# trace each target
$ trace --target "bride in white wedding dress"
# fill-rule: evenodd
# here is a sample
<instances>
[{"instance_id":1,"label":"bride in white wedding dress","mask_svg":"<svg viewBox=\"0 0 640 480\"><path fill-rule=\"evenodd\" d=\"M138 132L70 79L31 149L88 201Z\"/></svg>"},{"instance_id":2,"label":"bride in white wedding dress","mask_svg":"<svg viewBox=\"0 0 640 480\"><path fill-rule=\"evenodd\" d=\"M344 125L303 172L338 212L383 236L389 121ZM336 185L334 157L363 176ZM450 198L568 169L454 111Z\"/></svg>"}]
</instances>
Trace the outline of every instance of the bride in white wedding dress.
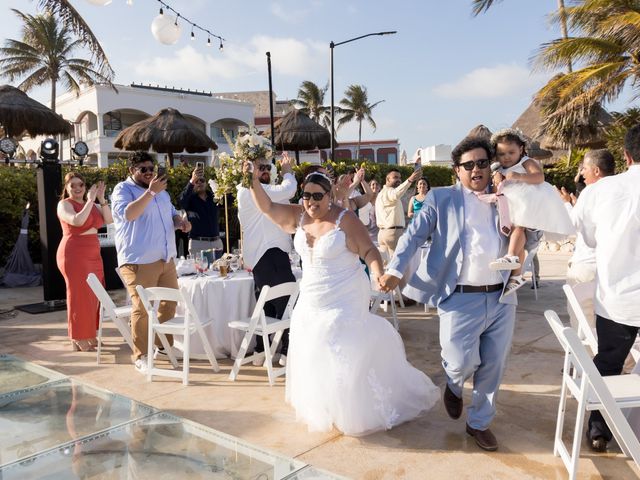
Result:
<instances>
[{"instance_id":1,"label":"bride in white wedding dress","mask_svg":"<svg viewBox=\"0 0 640 480\"><path fill-rule=\"evenodd\" d=\"M252 184L252 194L258 208L286 232L295 233L294 244L302 259L303 273L298 301L294 309L291 323L286 382L286 399L295 408L297 419L305 422L311 431L327 431L334 427L347 435L363 435L379 430L388 429L414 418L433 407L440 395L439 390L426 375L408 363L401 337L386 319L369 313L370 282L359 259L364 258L374 278L382 274L382 261L364 226L354 214L332 205L330 200L331 182L323 173L314 172L304 180L303 205L288 205L272 203L254 173Z\"/></svg>"}]
</instances>

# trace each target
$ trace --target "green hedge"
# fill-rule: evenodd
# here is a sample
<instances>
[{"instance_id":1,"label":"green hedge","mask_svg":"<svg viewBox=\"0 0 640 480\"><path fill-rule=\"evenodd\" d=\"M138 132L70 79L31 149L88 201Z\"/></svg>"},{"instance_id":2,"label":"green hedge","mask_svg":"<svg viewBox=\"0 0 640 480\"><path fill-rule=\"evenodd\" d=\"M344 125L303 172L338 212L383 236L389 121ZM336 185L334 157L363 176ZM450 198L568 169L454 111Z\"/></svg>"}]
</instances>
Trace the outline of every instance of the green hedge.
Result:
<instances>
[{"instance_id":1,"label":"green hedge","mask_svg":"<svg viewBox=\"0 0 640 480\"><path fill-rule=\"evenodd\" d=\"M36 177L36 169L27 167L0 167L0 224L5 226L0 231L0 267L4 266L18 236L23 209L27 202L31 202L31 211L29 231L29 249L34 262L39 264L41 257L39 238L39 228ZM105 181L108 194L112 191L113 187L128 176L128 168L124 160L105 168L89 166L63 166L63 175L72 170L80 172L85 178L86 183L90 185L100 180ZM192 167L182 165L168 169L168 191L176 208L178 196L191 176ZM387 172L393 168L399 168L404 179L413 172L412 166L401 166L367 163L365 167L367 180L375 178L383 184ZM447 167L425 166L423 172L433 186L451 185L454 180L452 170ZM230 240L233 245L239 236L239 228L236 209L229 201ZM350 166L360 166L359 162L338 162L333 165L337 174L343 174ZM309 163L294 167L295 176L301 182L303 173ZM208 166L205 170L207 178L213 178L213 168ZM221 231L224 231L224 218L221 210Z\"/></svg>"}]
</instances>

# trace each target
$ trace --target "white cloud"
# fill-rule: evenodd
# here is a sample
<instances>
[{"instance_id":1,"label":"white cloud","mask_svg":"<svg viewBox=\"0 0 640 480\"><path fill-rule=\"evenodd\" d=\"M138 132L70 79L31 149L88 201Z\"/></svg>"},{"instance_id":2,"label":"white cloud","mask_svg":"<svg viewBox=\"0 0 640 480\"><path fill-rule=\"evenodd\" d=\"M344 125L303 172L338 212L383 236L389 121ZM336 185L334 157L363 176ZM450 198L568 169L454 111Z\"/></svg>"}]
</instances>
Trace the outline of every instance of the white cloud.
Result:
<instances>
[{"instance_id":1,"label":"white cloud","mask_svg":"<svg viewBox=\"0 0 640 480\"><path fill-rule=\"evenodd\" d=\"M495 98L513 96L520 94L530 94L543 85L547 76L542 74L532 74L527 68L514 64L506 65L502 64L492 67L478 68L466 74L457 80L435 86L433 90L435 94L441 97L452 99L479 98Z\"/></svg>"},{"instance_id":2,"label":"white cloud","mask_svg":"<svg viewBox=\"0 0 640 480\"><path fill-rule=\"evenodd\" d=\"M214 46L211 51L203 49L197 49L190 45L174 51L166 56L158 56L136 62L130 62L128 67L137 81L170 84L179 86L187 83L193 88L200 88L216 90L233 88L233 81L244 80L257 74L264 75L266 71L266 52L271 51L272 67L274 74L297 77L313 75L325 71L326 47L318 42L302 41L297 39L262 36L253 36L245 46L226 42L222 53Z\"/></svg>"},{"instance_id":3,"label":"white cloud","mask_svg":"<svg viewBox=\"0 0 640 480\"><path fill-rule=\"evenodd\" d=\"M275 2L271 4L270 9L271 13L278 18L287 23L294 24L301 23L309 15L310 11L309 9L297 9L286 7L280 2Z\"/></svg>"}]
</instances>

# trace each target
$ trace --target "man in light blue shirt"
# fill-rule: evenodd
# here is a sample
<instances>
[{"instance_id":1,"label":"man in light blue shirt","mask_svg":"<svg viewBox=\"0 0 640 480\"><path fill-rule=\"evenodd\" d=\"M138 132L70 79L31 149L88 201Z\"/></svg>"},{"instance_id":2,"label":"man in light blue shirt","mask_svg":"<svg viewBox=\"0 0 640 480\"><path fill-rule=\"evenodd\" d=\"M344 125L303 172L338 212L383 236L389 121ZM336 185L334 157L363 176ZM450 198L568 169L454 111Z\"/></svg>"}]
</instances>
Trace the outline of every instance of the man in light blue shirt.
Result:
<instances>
[{"instance_id":1,"label":"man in light blue shirt","mask_svg":"<svg viewBox=\"0 0 640 480\"><path fill-rule=\"evenodd\" d=\"M154 352L147 352L148 338L148 317L135 288L138 284L146 288L159 287L178 288L177 277L174 260L176 255L175 228L188 232L191 227L190 223L181 217L171 203L170 195L166 192L167 182L166 176L154 175L154 159L146 152L138 151L130 155L130 177L115 186L112 196L112 206L115 228L115 241L120 271L130 295L132 303L131 326L134 346L133 359L137 370L146 374L147 359L146 355ZM158 316L161 323L174 317L176 306L174 302L162 302L158 311Z\"/></svg>"}]
</instances>

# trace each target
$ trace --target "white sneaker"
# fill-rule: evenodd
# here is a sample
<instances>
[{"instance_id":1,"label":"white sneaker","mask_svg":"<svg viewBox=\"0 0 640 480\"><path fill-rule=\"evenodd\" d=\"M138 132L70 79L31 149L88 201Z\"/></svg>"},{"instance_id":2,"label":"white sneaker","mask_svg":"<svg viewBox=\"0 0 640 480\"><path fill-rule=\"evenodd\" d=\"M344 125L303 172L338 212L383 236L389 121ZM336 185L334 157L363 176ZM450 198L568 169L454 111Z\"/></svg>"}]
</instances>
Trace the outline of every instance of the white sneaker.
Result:
<instances>
[{"instance_id":1,"label":"white sneaker","mask_svg":"<svg viewBox=\"0 0 640 480\"><path fill-rule=\"evenodd\" d=\"M161 359L169 360L169 356L164 348L159 347L155 347L153 356L154 360ZM183 352L173 346L169 346L174 357L179 360L183 358Z\"/></svg>"},{"instance_id":2,"label":"white sneaker","mask_svg":"<svg viewBox=\"0 0 640 480\"><path fill-rule=\"evenodd\" d=\"M253 359L252 362L253 366L261 366L264 364L265 360L266 359L262 356L256 356L258 355L254 353Z\"/></svg>"},{"instance_id":3,"label":"white sneaker","mask_svg":"<svg viewBox=\"0 0 640 480\"><path fill-rule=\"evenodd\" d=\"M136 371L137 371L142 374L147 374L148 368L148 360L147 355L144 355L137 359L136 359L134 364L135 366Z\"/></svg>"},{"instance_id":4,"label":"white sneaker","mask_svg":"<svg viewBox=\"0 0 640 480\"><path fill-rule=\"evenodd\" d=\"M278 362L280 366L285 367L287 362L287 356L282 354L281 354Z\"/></svg>"},{"instance_id":5,"label":"white sneaker","mask_svg":"<svg viewBox=\"0 0 640 480\"><path fill-rule=\"evenodd\" d=\"M517 269L521 266L519 260L518 256L512 256L506 255L493 261L489 265L490 270L494 271L513 270Z\"/></svg>"}]
</instances>

